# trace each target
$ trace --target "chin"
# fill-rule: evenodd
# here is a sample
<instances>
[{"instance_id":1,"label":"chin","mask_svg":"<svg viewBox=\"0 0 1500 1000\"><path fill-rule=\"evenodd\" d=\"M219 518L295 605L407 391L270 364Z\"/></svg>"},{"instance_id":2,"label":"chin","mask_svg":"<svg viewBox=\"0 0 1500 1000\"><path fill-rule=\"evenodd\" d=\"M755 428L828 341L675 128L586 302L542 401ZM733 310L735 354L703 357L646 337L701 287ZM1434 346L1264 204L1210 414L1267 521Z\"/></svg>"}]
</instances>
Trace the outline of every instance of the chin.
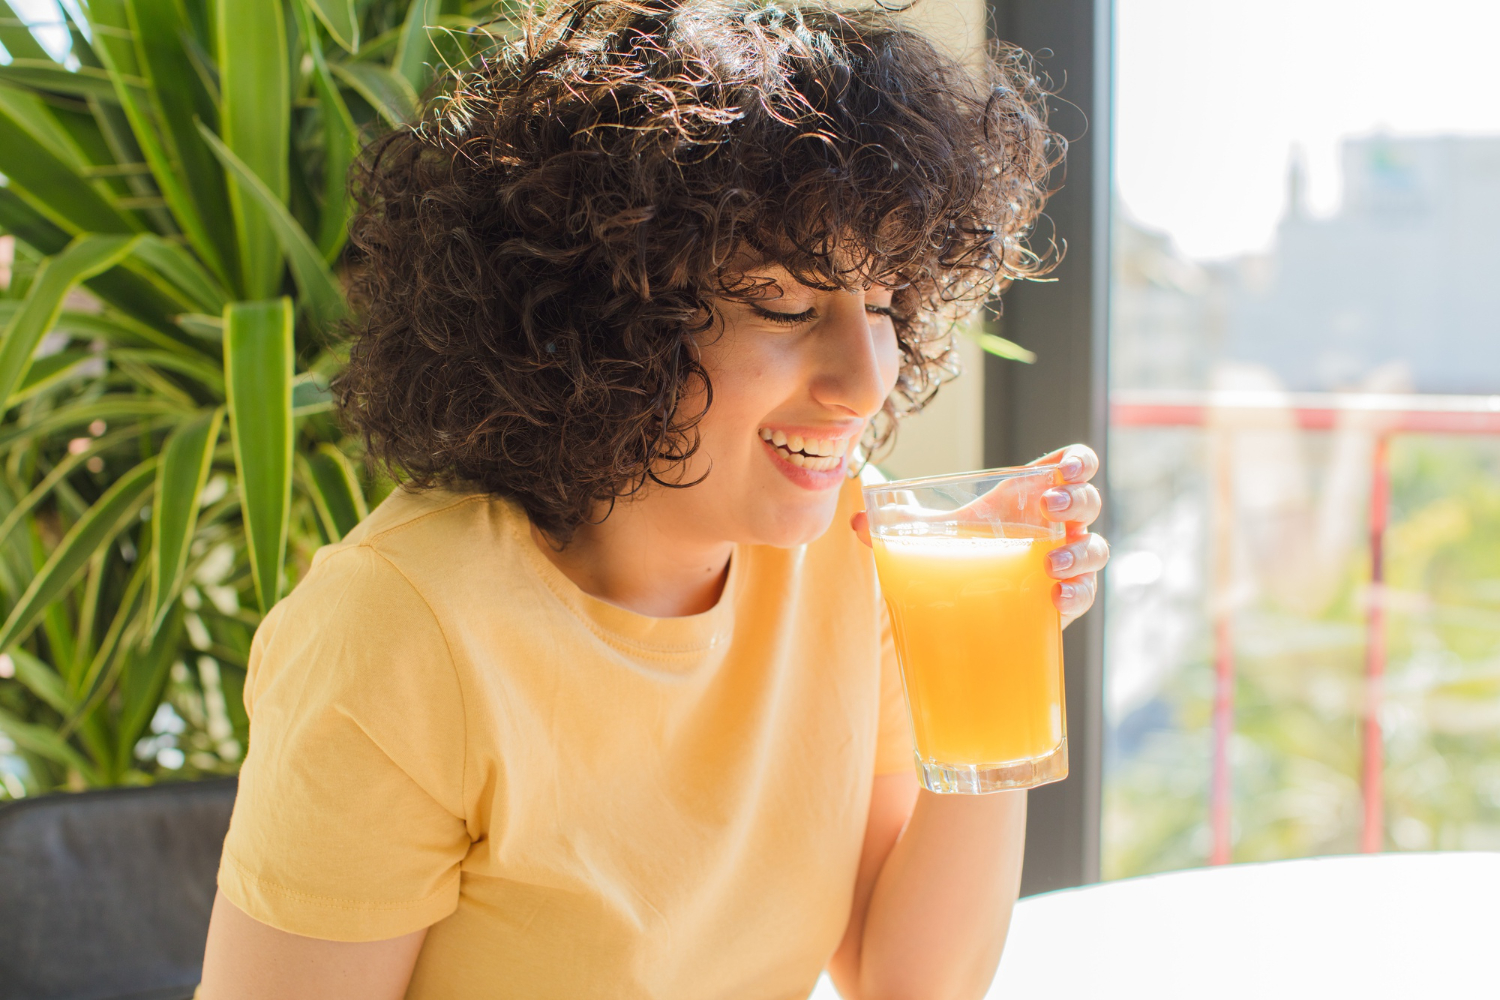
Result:
<instances>
[{"instance_id":1,"label":"chin","mask_svg":"<svg viewBox=\"0 0 1500 1000\"><path fill-rule=\"evenodd\" d=\"M770 512L761 520L764 530L757 532L757 543L782 548L792 548L815 541L828 531L837 508L838 491L831 491L827 500L816 505L799 505Z\"/></svg>"}]
</instances>

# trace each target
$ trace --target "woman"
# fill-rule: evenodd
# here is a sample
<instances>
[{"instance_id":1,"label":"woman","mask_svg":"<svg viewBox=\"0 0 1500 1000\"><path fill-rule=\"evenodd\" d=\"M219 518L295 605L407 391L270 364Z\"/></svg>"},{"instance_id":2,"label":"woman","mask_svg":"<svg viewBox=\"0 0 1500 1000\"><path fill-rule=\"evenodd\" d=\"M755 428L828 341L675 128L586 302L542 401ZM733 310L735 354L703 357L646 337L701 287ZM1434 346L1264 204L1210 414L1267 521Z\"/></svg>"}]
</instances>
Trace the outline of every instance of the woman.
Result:
<instances>
[{"instance_id":1,"label":"woman","mask_svg":"<svg viewBox=\"0 0 1500 1000\"><path fill-rule=\"evenodd\" d=\"M524 37L462 74L416 129L395 132L371 147L357 183L360 326L338 390L345 417L407 482L340 543L327 548L256 633L246 691L252 737L221 868L200 996L206 1000L380 998L805 997L825 967L846 997L979 997L993 973L1019 883L1025 793L941 797L918 791L899 682L850 473L949 371L945 316L1044 266L1023 248L1058 155L1022 55L1003 52L984 88L885 12L698 0L679 5L578 1L539 15ZM1086 534L1056 554L1057 604L1068 621L1089 608L1106 546ZM1079 446L1058 454L1070 482L1051 493L1056 518L1088 524L1098 513L1094 453Z\"/></svg>"}]
</instances>

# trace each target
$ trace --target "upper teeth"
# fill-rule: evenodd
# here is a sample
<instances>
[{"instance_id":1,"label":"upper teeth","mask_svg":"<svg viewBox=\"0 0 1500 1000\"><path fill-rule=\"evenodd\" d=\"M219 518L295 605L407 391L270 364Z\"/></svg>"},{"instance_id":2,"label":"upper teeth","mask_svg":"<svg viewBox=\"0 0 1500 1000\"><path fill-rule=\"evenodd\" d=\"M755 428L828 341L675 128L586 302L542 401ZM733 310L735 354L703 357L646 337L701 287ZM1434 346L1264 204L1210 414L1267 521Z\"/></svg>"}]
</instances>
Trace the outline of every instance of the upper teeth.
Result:
<instances>
[{"instance_id":1,"label":"upper teeth","mask_svg":"<svg viewBox=\"0 0 1500 1000\"><path fill-rule=\"evenodd\" d=\"M758 434L762 439L773 444L796 465L817 469L829 469L838 465L847 447L847 439L842 437L834 438L814 438L761 427Z\"/></svg>"}]
</instances>

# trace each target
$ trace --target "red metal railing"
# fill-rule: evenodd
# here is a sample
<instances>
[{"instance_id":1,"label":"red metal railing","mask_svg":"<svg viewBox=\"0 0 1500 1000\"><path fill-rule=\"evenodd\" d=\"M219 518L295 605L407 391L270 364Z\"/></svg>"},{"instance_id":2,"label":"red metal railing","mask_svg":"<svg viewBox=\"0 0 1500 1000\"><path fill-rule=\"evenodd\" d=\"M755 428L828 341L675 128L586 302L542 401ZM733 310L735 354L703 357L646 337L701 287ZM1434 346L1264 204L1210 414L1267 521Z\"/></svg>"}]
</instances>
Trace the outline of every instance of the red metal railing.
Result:
<instances>
[{"instance_id":1,"label":"red metal railing","mask_svg":"<svg viewBox=\"0 0 1500 1000\"><path fill-rule=\"evenodd\" d=\"M1500 435L1500 396L1305 393L1235 391L1118 390L1111 393L1111 423L1119 427L1213 427L1219 433L1231 435L1243 430L1286 426L1288 414L1300 429L1320 431L1351 427L1374 435L1369 508L1370 589L1366 613L1366 641L1361 783L1363 809L1360 849L1366 853L1383 850L1383 740L1380 721L1386 662L1385 623L1385 540L1389 503L1389 440L1395 434L1416 433ZM1233 730L1235 670L1233 609L1228 600L1233 522L1234 471L1228 448L1216 449L1213 487L1215 518L1213 623L1215 680L1210 816L1211 836L1210 865L1231 861L1232 787L1229 744Z\"/></svg>"}]
</instances>

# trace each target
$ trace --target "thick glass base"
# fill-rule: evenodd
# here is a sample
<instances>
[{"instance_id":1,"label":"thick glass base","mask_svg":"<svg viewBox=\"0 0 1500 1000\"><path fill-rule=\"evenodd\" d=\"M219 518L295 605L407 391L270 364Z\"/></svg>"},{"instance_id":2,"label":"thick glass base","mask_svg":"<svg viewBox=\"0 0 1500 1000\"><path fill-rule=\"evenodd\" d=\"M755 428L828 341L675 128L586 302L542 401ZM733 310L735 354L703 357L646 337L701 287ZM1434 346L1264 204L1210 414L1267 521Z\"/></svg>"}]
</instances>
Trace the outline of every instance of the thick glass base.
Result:
<instances>
[{"instance_id":1,"label":"thick glass base","mask_svg":"<svg viewBox=\"0 0 1500 1000\"><path fill-rule=\"evenodd\" d=\"M977 794L1034 787L1065 779L1068 773L1068 758L1067 741L1065 737L1054 751L1040 758L989 765L953 765L917 759L918 770L923 786L930 791L941 794Z\"/></svg>"}]
</instances>

